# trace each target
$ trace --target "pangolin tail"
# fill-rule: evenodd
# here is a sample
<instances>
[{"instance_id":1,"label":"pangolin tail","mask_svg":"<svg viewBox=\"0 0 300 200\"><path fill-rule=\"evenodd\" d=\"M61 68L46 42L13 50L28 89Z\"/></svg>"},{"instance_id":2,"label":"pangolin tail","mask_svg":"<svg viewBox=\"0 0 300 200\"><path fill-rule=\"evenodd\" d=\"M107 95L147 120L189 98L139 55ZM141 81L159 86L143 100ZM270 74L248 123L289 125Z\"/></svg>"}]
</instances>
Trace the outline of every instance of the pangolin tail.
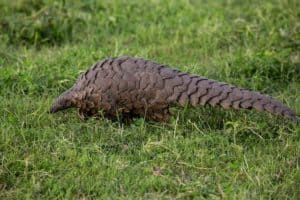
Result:
<instances>
[{"instance_id":1,"label":"pangolin tail","mask_svg":"<svg viewBox=\"0 0 300 200\"><path fill-rule=\"evenodd\" d=\"M224 108L243 109L254 109L260 111L265 111L275 115L277 115L297 121L300 121L295 112L285 105L277 100L269 96L261 94L260 93L243 89L224 83L219 82L202 77L196 76L189 76L192 78L185 78L185 80L187 91L184 92L178 100L181 105L185 104L187 99L193 106L197 106L199 104L204 105L208 104L214 107L216 106L220 106Z\"/></svg>"}]
</instances>

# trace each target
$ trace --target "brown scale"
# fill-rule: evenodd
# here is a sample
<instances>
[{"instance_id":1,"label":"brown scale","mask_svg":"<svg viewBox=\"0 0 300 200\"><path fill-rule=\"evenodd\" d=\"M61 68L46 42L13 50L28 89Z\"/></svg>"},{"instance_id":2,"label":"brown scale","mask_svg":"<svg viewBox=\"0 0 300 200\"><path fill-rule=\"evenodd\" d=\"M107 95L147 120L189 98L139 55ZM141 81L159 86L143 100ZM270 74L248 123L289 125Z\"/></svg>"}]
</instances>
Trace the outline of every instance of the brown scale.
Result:
<instances>
[{"instance_id":1,"label":"brown scale","mask_svg":"<svg viewBox=\"0 0 300 200\"><path fill-rule=\"evenodd\" d=\"M278 101L268 96L255 92L240 88L203 77L182 72L154 62L140 58L133 58L125 57L105 59L95 64L83 74L79 78L75 84L70 89L59 96L52 106L50 111L52 113L72 107L79 108L79 115L83 118L98 115L100 110L103 112L104 116L113 119L122 116L127 119L135 117L143 117L147 119L162 122L167 122L171 115L169 111L170 106L178 104L182 106L190 105L194 106L201 105L220 106L224 108L243 109L254 109L260 111L265 111L277 115L292 119L299 119L291 109Z\"/></svg>"}]
</instances>

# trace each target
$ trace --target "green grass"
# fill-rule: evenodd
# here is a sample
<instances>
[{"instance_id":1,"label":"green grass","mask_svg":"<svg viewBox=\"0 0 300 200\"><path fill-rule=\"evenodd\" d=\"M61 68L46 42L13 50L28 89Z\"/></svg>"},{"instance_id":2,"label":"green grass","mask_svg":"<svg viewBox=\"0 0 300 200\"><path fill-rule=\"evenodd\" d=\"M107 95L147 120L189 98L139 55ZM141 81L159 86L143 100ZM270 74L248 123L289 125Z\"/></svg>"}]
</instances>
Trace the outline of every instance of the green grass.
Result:
<instances>
[{"instance_id":1,"label":"green grass","mask_svg":"<svg viewBox=\"0 0 300 200\"><path fill-rule=\"evenodd\" d=\"M79 120L74 109L54 115L48 113L49 107L55 98L74 83L80 73L100 59L122 55L145 57L193 73L272 95L300 114L300 1L294 0L241 1L237 0L219 1L176 0L150 1L70 1L0 0L0 199L172 199L300 199L300 128L297 124L262 113L251 111L226 111L218 108L200 107L196 109L174 109L174 116L169 124L160 124L137 119L129 126L103 119L91 119L85 122Z\"/></svg>"}]
</instances>

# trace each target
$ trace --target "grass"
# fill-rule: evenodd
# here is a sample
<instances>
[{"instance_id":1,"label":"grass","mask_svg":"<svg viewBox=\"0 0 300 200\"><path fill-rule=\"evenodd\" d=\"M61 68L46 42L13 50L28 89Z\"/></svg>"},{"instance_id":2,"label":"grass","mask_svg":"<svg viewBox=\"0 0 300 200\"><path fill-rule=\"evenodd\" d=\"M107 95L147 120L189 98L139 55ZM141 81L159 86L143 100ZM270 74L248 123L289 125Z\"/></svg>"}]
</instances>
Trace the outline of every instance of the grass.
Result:
<instances>
[{"instance_id":1,"label":"grass","mask_svg":"<svg viewBox=\"0 0 300 200\"><path fill-rule=\"evenodd\" d=\"M220 1L172 0L152 1L50 1L20 0L14 1L0 0L0 151L0 199L193 199L300 199L300 128L297 124L262 113L251 111L227 111L217 108L202 107L195 109L174 109L174 116L169 124L159 124L137 119L129 126L103 119L80 122L74 110L54 115L47 113L52 101L62 92L71 86L80 74L96 61L108 57L123 55L137 56L155 60L186 71L272 95L300 114L300 2L295 0L240 1L236 0Z\"/></svg>"}]
</instances>

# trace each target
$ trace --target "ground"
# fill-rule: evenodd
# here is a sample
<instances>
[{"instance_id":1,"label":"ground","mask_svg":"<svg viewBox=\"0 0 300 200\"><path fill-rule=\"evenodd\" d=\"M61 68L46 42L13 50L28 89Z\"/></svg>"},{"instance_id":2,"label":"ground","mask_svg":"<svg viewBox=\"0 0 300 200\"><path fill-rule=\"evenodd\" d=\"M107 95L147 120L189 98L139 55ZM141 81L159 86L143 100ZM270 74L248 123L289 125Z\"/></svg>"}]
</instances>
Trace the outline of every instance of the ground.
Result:
<instances>
[{"instance_id":1,"label":"ground","mask_svg":"<svg viewBox=\"0 0 300 200\"><path fill-rule=\"evenodd\" d=\"M226 111L222 109L206 107L179 109L173 109L175 115L167 125L137 119L129 125L102 119L92 119L82 122L76 114L75 109L53 115L48 113L51 104L58 95L74 84L78 76L96 61L104 58L125 55L142 57L164 63L182 70L271 95L283 102L300 114L300 1L294 0L241 1L235 0L219 1L173 0L127 1L50 1L20 0L14 1L0 0L0 187L0 199L180 199L297 199L300 195L300 127L295 123L263 113L251 111Z\"/></svg>"}]
</instances>

